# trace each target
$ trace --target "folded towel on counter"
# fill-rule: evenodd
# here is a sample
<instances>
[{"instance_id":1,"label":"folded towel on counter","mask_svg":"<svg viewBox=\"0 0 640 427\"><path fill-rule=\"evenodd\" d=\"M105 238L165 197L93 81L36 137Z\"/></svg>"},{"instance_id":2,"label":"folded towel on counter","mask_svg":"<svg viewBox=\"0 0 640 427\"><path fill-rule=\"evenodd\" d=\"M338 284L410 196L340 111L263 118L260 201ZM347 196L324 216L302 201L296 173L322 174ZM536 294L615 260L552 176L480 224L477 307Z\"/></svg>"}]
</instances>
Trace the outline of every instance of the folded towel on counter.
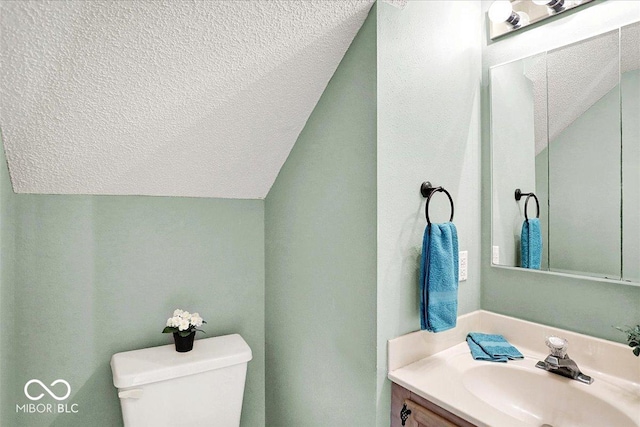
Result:
<instances>
[{"instance_id":1,"label":"folded towel on counter","mask_svg":"<svg viewBox=\"0 0 640 427\"><path fill-rule=\"evenodd\" d=\"M536 269L541 269L542 251L542 236L539 218L524 220L521 233L521 265L523 268Z\"/></svg>"},{"instance_id":2,"label":"folded towel on counter","mask_svg":"<svg viewBox=\"0 0 640 427\"><path fill-rule=\"evenodd\" d=\"M525 357L501 335L479 333L477 332L472 332L467 335L466 340L469 346L472 355L475 360L484 360L498 362L504 362L515 359L522 359Z\"/></svg>"},{"instance_id":3,"label":"folded towel on counter","mask_svg":"<svg viewBox=\"0 0 640 427\"><path fill-rule=\"evenodd\" d=\"M456 227L452 222L438 224L429 224L424 231L420 275L420 307L421 329L433 332L441 332L455 327L457 319L458 264L458 241Z\"/></svg>"},{"instance_id":4,"label":"folded towel on counter","mask_svg":"<svg viewBox=\"0 0 640 427\"><path fill-rule=\"evenodd\" d=\"M468 336L467 336L466 340L471 352L472 356L475 360L482 360L496 362L507 362L508 358L505 356L491 357L477 344Z\"/></svg>"}]
</instances>

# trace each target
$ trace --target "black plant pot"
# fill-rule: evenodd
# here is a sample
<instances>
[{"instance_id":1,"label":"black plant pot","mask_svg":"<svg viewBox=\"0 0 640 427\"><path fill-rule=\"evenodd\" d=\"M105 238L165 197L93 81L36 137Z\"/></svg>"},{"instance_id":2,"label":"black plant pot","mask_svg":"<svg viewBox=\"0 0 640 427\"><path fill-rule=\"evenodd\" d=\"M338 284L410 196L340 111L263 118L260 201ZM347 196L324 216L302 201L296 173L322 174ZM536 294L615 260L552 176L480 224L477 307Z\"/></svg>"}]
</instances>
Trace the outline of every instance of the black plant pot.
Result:
<instances>
[{"instance_id":1,"label":"black plant pot","mask_svg":"<svg viewBox=\"0 0 640 427\"><path fill-rule=\"evenodd\" d=\"M185 337L180 336L178 332L173 333L175 343L175 347L177 352L188 352L192 350L194 345L195 331Z\"/></svg>"}]
</instances>

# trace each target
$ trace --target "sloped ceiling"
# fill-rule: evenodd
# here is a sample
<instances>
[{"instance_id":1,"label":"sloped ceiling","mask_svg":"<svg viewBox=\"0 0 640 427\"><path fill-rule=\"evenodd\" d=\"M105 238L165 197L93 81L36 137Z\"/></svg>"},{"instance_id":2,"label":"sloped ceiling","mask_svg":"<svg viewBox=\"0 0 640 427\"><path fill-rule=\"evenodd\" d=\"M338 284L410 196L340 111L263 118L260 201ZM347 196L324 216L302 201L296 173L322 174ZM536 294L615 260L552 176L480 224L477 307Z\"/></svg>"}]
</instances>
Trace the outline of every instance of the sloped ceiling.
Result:
<instances>
[{"instance_id":1,"label":"sloped ceiling","mask_svg":"<svg viewBox=\"0 0 640 427\"><path fill-rule=\"evenodd\" d=\"M20 193L154 195L264 199L326 85L370 10L373 0L317 1L313 0L223 1L4 1L0 2L0 125L14 190Z\"/></svg>"}]
</instances>

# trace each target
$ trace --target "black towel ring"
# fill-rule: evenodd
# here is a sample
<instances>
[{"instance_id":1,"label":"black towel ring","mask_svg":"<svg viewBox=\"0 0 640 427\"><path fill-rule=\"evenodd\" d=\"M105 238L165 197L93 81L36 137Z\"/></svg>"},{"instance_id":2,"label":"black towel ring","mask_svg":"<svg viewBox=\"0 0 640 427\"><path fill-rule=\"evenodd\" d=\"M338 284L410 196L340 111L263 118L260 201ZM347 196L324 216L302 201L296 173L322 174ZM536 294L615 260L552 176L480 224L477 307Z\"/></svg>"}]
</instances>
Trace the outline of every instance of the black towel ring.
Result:
<instances>
[{"instance_id":1,"label":"black towel ring","mask_svg":"<svg viewBox=\"0 0 640 427\"><path fill-rule=\"evenodd\" d=\"M518 201L523 197L521 196L526 196L524 210L525 220L529 220L527 211L528 203L528 202L531 197L533 197L536 203L536 218L540 218L540 211L539 202L537 197L533 192L529 193L522 193L520 189L516 189L515 193L515 197L516 201Z\"/></svg>"},{"instance_id":2,"label":"black towel ring","mask_svg":"<svg viewBox=\"0 0 640 427\"><path fill-rule=\"evenodd\" d=\"M450 202L451 209L451 213L449 221L452 222L454 215L454 204L451 196L449 192L441 186L437 187L433 187L430 182L422 182L421 189L421 193L423 197L427 198L425 209L425 214L428 226L431 222L429 216L429 205L431 198L435 193L440 192L444 192L447 196Z\"/></svg>"}]
</instances>

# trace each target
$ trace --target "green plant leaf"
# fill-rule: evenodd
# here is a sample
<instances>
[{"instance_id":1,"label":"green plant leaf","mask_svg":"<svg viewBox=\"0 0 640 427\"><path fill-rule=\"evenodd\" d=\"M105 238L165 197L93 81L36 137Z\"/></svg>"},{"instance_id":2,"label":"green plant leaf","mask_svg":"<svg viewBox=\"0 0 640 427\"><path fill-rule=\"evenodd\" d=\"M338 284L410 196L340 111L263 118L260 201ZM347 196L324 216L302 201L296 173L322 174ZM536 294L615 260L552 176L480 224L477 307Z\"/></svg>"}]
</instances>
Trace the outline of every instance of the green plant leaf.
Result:
<instances>
[{"instance_id":1,"label":"green plant leaf","mask_svg":"<svg viewBox=\"0 0 640 427\"><path fill-rule=\"evenodd\" d=\"M179 331L179 335L182 337L186 337L190 335L194 332L191 330L186 330L184 331Z\"/></svg>"},{"instance_id":2,"label":"green plant leaf","mask_svg":"<svg viewBox=\"0 0 640 427\"><path fill-rule=\"evenodd\" d=\"M163 329L162 333L171 333L178 332L178 329L174 327L170 327L168 326Z\"/></svg>"},{"instance_id":3,"label":"green plant leaf","mask_svg":"<svg viewBox=\"0 0 640 427\"><path fill-rule=\"evenodd\" d=\"M635 347L633 350L634 355L638 357L639 355L640 357L640 345L639 347Z\"/></svg>"},{"instance_id":4,"label":"green plant leaf","mask_svg":"<svg viewBox=\"0 0 640 427\"><path fill-rule=\"evenodd\" d=\"M629 342L629 346L631 347L635 347L640 345L640 343L636 341L632 340Z\"/></svg>"},{"instance_id":5,"label":"green plant leaf","mask_svg":"<svg viewBox=\"0 0 640 427\"><path fill-rule=\"evenodd\" d=\"M204 330L196 329L194 330L196 331L206 333Z\"/></svg>"}]
</instances>

